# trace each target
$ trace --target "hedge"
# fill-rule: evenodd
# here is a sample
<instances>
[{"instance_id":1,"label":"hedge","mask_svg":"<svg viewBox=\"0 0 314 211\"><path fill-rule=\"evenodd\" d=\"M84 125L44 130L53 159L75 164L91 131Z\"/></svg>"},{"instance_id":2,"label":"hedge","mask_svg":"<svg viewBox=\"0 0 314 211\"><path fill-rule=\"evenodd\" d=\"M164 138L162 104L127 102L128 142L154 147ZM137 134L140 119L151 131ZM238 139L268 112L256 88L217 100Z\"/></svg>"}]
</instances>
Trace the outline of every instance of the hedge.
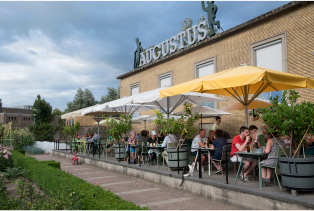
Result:
<instances>
[{"instance_id":1,"label":"hedge","mask_svg":"<svg viewBox=\"0 0 314 211\"><path fill-rule=\"evenodd\" d=\"M60 169L60 162L56 162L55 160L47 160L45 161L40 161L40 162L48 165L49 166Z\"/></svg>"},{"instance_id":2,"label":"hedge","mask_svg":"<svg viewBox=\"0 0 314 211\"><path fill-rule=\"evenodd\" d=\"M142 210L147 208L142 208L136 205L132 202L127 201L109 191L105 190L98 186L88 183L82 179L74 176L54 167L49 166L45 163L38 161L35 158L26 156L17 151L13 151L12 154L15 167L16 166L20 166L25 169L29 171L28 175L29 179L36 183L38 187L44 190L54 194L59 194L63 192L64 188L71 189L77 195L82 198L83 208L81 209L94 210Z\"/></svg>"}]
</instances>

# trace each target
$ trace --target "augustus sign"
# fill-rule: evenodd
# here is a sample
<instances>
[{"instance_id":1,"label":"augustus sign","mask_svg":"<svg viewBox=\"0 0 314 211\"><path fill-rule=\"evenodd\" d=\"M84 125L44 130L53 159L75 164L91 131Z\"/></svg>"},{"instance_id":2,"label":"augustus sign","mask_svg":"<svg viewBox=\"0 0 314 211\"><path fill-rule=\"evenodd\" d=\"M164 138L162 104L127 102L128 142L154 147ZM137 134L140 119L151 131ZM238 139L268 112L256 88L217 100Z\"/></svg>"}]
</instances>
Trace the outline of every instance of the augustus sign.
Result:
<instances>
[{"instance_id":1,"label":"augustus sign","mask_svg":"<svg viewBox=\"0 0 314 211\"><path fill-rule=\"evenodd\" d=\"M184 44L184 38L186 38L188 42L186 44L191 45L195 43L205 39L207 37L208 33L207 29L205 27L207 23L206 20L205 20L194 26L186 30L181 32L153 47L145 51L147 52L141 52L140 55L139 67L140 67L153 61L165 56L173 53L185 47ZM161 49L161 51L156 52L157 48ZM194 36L192 38L192 32Z\"/></svg>"},{"instance_id":2,"label":"augustus sign","mask_svg":"<svg viewBox=\"0 0 314 211\"><path fill-rule=\"evenodd\" d=\"M162 57L166 56L184 48L185 44L184 39L186 39L188 46L203 40L208 37L207 21L205 20L195 25L188 29L179 33L155 46L150 48L144 52L140 42L139 42L138 38L136 39L137 49L134 54L134 69L150 63L153 61L157 60ZM206 8L203 0L202 3L202 9L207 12L208 20L208 27L210 32L209 36L215 35L214 25L217 25L217 28L220 29L220 22L215 20L216 16L217 8L213 1L207 2L207 6ZM157 51L157 49L161 49L161 51Z\"/></svg>"}]
</instances>

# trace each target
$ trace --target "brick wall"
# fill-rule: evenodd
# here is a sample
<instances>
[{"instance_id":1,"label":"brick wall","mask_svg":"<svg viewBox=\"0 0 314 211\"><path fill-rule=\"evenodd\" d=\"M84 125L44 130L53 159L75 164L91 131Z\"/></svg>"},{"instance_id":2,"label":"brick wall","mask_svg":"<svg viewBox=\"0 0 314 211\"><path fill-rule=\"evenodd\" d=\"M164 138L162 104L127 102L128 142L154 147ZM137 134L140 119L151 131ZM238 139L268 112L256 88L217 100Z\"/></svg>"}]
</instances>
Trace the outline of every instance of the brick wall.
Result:
<instances>
[{"instance_id":1,"label":"brick wall","mask_svg":"<svg viewBox=\"0 0 314 211\"><path fill-rule=\"evenodd\" d=\"M291 73L314 78L314 57L312 53L314 49L313 45L314 41L314 2L309 2L305 3L300 3L286 10L272 15L259 21L253 21L251 25L245 23L243 29L231 32L227 35L215 38L210 38L206 40L202 47L198 47L200 43L197 44L182 50L188 52L177 56L168 56L171 58L161 62L157 62L148 69L121 79L120 85L121 97L129 96L129 84L140 82L140 92L144 92L157 88L157 75L167 72L172 71L172 75L173 85L179 84L194 79L194 63L198 62L211 57L216 56L217 62L217 72L222 71L226 69L238 66L241 64L250 62L250 55L249 48L250 44L281 33L285 32L287 36L288 72ZM222 117L221 127L227 131L232 135L236 135L240 126L245 125L244 111L230 111L236 115ZM301 95L303 100L314 102L313 98L314 90L304 89L298 89ZM218 109L237 103L235 99L223 96L217 96L230 100L225 102L218 102ZM138 132L145 126L139 125L134 125L132 128ZM155 126L147 124L147 129L151 131ZM211 119L205 119L205 123L214 121ZM196 48L191 53L188 48Z\"/></svg>"}]
</instances>

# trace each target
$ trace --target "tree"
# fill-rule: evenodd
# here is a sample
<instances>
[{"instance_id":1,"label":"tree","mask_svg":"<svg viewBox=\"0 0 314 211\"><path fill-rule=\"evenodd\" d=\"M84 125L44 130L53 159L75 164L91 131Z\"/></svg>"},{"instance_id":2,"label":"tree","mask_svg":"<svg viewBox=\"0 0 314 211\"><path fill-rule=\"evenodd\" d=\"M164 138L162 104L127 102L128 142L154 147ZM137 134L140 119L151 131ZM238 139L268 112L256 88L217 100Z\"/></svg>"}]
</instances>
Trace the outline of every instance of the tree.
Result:
<instances>
[{"instance_id":1,"label":"tree","mask_svg":"<svg viewBox=\"0 0 314 211\"><path fill-rule=\"evenodd\" d=\"M116 89L113 87L107 87L108 92L107 95L103 96L101 96L100 104L101 102L101 104L104 103L112 101L120 98L120 87L119 85L117 89Z\"/></svg>"},{"instance_id":2,"label":"tree","mask_svg":"<svg viewBox=\"0 0 314 211\"><path fill-rule=\"evenodd\" d=\"M33 105L32 112L32 119L33 121L35 115L35 124L29 126L30 131L33 133L35 140L41 140L39 141L48 140L52 140L53 138L53 133L55 132L52 125L51 124L53 118L52 111L52 107L49 103L44 100L46 99L41 99L41 95L37 95L37 99L35 101Z\"/></svg>"},{"instance_id":3,"label":"tree","mask_svg":"<svg viewBox=\"0 0 314 211\"><path fill-rule=\"evenodd\" d=\"M91 106L96 104L95 98L90 90L86 88L84 91L80 88L79 88L72 102L68 102L67 104L67 108L65 109L64 113L68 113L74 111Z\"/></svg>"},{"instance_id":4,"label":"tree","mask_svg":"<svg viewBox=\"0 0 314 211\"><path fill-rule=\"evenodd\" d=\"M181 31L185 31L190 28L192 28L193 24L193 22L192 18L188 17L182 22L180 22L181 24ZM201 14L200 13L200 18L195 20L197 21L197 25L198 24L203 21L206 20L204 16ZM208 33L208 35L210 34L210 30L207 24L204 28L207 29ZM184 38L184 45L187 45L187 38ZM192 39L194 39L194 35L193 31L191 31ZM203 35L203 32L197 32L201 35ZM216 31L218 30L216 29L215 29Z\"/></svg>"},{"instance_id":5,"label":"tree","mask_svg":"<svg viewBox=\"0 0 314 211\"><path fill-rule=\"evenodd\" d=\"M41 99L41 96L37 94L37 98L34 102L31 114L32 114L32 120L34 120L34 115L35 117L35 124L46 123L51 123L52 121L52 107L49 103L44 100L46 99Z\"/></svg>"},{"instance_id":6,"label":"tree","mask_svg":"<svg viewBox=\"0 0 314 211\"><path fill-rule=\"evenodd\" d=\"M62 111L57 108L55 108L54 110L53 108L52 114L52 118L53 118L58 115L59 116L60 116L64 113Z\"/></svg>"}]
</instances>

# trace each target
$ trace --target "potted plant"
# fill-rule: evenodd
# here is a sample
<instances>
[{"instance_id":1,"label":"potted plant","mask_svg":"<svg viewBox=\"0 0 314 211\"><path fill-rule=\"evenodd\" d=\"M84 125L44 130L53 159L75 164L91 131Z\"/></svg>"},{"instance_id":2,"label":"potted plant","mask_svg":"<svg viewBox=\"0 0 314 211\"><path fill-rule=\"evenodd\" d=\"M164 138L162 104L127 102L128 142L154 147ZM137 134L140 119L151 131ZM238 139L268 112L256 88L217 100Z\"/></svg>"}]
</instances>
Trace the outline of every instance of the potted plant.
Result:
<instances>
[{"instance_id":1,"label":"potted plant","mask_svg":"<svg viewBox=\"0 0 314 211\"><path fill-rule=\"evenodd\" d=\"M298 91L293 90L289 90L289 94L288 98L286 89L283 93L281 103L278 102L278 96L270 99L272 106L266 108L261 111L260 115L268 128L267 132L270 133L276 132L281 135L287 135L291 137L291 141L289 153L285 153L286 155L279 158L280 169L282 181L282 185L289 190L302 190L306 191L310 190L314 190L314 156L305 156L304 152L300 158L300 150L304 151L304 145L301 147L305 142L305 138L308 132L314 131L314 105L310 102L296 102L300 96ZM289 99L291 105L288 104L287 99Z\"/></svg>"},{"instance_id":2,"label":"potted plant","mask_svg":"<svg viewBox=\"0 0 314 211\"><path fill-rule=\"evenodd\" d=\"M184 105L184 109L185 113L180 115L179 119L172 118L166 119L163 114L159 111L155 111L156 115L155 124L159 125L160 132L169 136L171 142L171 146L167 148L168 160L168 165L170 169L174 170L178 169L182 169L186 166L188 166L189 157L188 148L183 146L186 137L190 137L196 132L196 128L194 127L194 123L200 119L200 115L198 113L192 114L191 110L192 104L185 102ZM169 134L173 135L176 140L171 140Z\"/></svg>"},{"instance_id":3,"label":"potted plant","mask_svg":"<svg viewBox=\"0 0 314 211\"><path fill-rule=\"evenodd\" d=\"M71 140L70 145L73 149L71 150L76 151L78 151L78 146L77 148L76 143L75 146L72 146L72 138L75 141L74 139L73 138L75 135L81 128L80 123L78 122L76 122L74 126L65 126L63 130L62 129L62 133L64 133L68 135L69 137L70 135ZM75 142L73 142L75 143L77 142Z\"/></svg>"},{"instance_id":4,"label":"potted plant","mask_svg":"<svg viewBox=\"0 0 314 211\"><path fill-rule=\"evenodd\" d=\"M114 145L115 153L115 158L119 160L123 160L125 157L125 148L124 141L123 137L125 137L127 132L131 129L131 120L132 116L131 115L127 116L121 113L119 121L112 118L106 119L107 129L106 131L108 135L112 137L114 140L116 144Z\"/></svg>"}]
</instances>

